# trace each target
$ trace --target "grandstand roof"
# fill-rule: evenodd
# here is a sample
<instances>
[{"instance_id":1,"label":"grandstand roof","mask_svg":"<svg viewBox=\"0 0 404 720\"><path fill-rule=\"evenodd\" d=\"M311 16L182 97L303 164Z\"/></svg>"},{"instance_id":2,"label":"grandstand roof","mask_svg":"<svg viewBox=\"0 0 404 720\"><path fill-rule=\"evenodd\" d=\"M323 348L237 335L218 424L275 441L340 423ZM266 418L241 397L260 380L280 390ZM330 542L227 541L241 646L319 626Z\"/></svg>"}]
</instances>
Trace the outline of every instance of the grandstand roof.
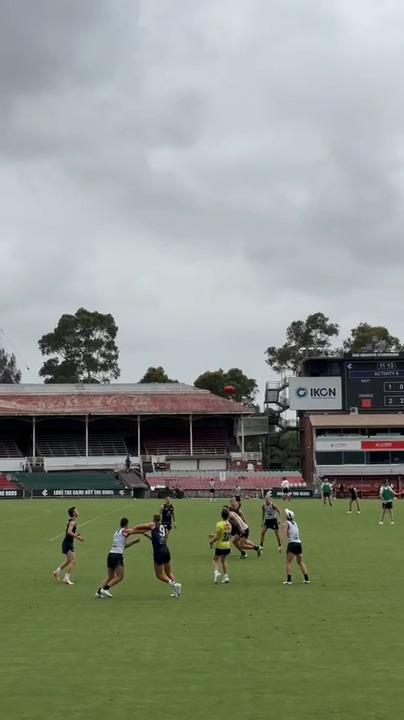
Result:
<instances>
[{"instance_id":1,"label":"grandstand roof","mask_svg":"<svg viewBox=\"0 0 404 720\"><path fill-rule=\"evenodd\" d=\"M97 415L179 415L183 414L206 415L230 415L251 414L251 410L239 403L215 395L206 390L201 390L189 385L178 383L154 384L137 384L0 384L0 416Z\"/></svg>"}]
</instances>

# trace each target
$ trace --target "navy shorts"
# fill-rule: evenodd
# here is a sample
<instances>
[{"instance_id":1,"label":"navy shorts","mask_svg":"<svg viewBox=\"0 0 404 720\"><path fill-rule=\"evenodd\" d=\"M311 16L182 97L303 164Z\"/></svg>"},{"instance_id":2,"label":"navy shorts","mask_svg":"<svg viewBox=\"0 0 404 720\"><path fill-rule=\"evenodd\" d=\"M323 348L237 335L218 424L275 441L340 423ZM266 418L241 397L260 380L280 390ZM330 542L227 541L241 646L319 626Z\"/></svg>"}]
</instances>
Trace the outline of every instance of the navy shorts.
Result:
<instances>
[{"instance_id":1,"label":"navy shorts","mask_svg":"<svg viewBox=\"0 0 404 720\"><path fill-rule=\"evenodd\" d=\"M63 541L62 546L62 553L66 555L69 552L74 552L74 544L71 542Z\"/></svg>"},{"instance_id":2,"label":"navy shorts","mask_svg":"<svg viewBox=\"0 0 404 720\"><path fill-rule=\"evenodd\" d=\"M302 554L303 550L302 549L302 544L299 542L289 542L287 548L287 553L291 553L297 556Z\"/></svg>"},{"instance_id":3,"label":"navy shorts","mask_svg":"<svg viewBox=\"0 0 404 720\"><path fill-rule=\"evenodd\" d=\"M124 567L124 563L123 556L121 553L109 553L107 557L107 565L108 569L114 570L118 567Z\"/></svg>"},{"instance_id":4,"label":"navy shorts","mask_svg":"<svg viewBox=\"0 0 404 720\"><path fill-rule=\"evenodd\" d=\"M170 552L166 551L167 552L162 552L154 555L154 563L155 565L160 566L168 564L171 560Z\"/></svg>"},{"instance_id":5,"label":"navy shorts","mask_svg":"<svg viewBox=\"0 0 404 720\"><path fill-rule=\"evenodd\" d=\"M219 548L215 549L215 557L217 557L226 556L230 554L230 549L222 549Z\"/></svg>"},{"instance_id":6,"label":"navy shorts","mask_svg":"<svg viewBox=\"0 0 404 720\"><path fill-rule=\"evenodd\" d=\"M278 530L279 528L279 524L277 518L272 518L274 519L266 519L265 522L265 528L274 530Z\"/></svg>"}]
</instances>

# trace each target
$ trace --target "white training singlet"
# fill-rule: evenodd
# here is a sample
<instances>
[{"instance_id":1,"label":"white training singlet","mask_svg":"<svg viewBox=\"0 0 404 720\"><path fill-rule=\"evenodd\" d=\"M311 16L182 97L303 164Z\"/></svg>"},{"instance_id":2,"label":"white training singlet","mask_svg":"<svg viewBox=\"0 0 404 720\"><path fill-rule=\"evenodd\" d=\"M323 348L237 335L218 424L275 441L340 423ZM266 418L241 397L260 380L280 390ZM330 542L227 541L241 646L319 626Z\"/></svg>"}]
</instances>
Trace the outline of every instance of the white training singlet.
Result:
<instances>
[{"instance_id":1,"label":"white training singlet","mask_svg":"<svg viewBox=\"0 0 404 720\"><path fill-rule=\"evenodd\" d=\"M117 554L123 554L123 552L127 535L125 528L121 528L114 533L113 538L113 542L112 547L110 552Z\"/></svg>"},{"instance_id":2,"label":"white training singlet","mask_svg":"<svg viewBox=\"0 0 404 720\"><path fill-rule=\"evenodd\" d=\"M289 489L289 481L286 479L281 482L281 488L283 489L285 488Z\"/></svg>"},{"instance_id":3,"label":"white training singlet","mask_svg":"<svg viewBox=\"0 0 404 720\"><path fill-rule=\"evenodd\" d=\"M301 543L301 540L298 526L295 522L287 520L287 524L288 528L287 527L288 541L290 542L294 542Z\"/></svg>"},{"instance_id":4,"label":"white training singlet","mask_svg":"<svg viewBox=\"0 0 404 720\"><path fill-rule=\"evenodd\" d=\"M272 520L276 518L276 512L274 507L271 502L270 504L265 504L265 519L268 520Z\"/></svg>"}]
</instances>

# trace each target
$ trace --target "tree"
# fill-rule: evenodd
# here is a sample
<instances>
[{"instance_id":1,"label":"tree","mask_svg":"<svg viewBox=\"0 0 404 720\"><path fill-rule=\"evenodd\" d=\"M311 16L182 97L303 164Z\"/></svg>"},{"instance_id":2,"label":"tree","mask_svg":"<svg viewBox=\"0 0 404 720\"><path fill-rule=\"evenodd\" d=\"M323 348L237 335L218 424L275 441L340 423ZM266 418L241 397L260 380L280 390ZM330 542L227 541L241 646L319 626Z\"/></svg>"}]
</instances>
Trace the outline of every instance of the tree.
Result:
<instances>
[{"instance_id":1,"label":"tree","mask_svg":"<svg viewBox=\"0 0 404 720\"><path fill-rule=\"evenodd\" d=\"M44 383L106 383L118 378L120 374L118 363L118 351L115 341L118 330L112 315L93 312L80 308L74 315L66 314L62 315L55 329L51 332L42 336L38 342L41 353L45 356L51 356L43 365L39 372L40 376L45 378Z\"/></svg>"},{"instance_id":2,"label":"tree","mask_svg":"<svg viewBox=\"0 0 404 720\"><path fill-rule=\"evenodd\" d=\"M279 445L270 447L270 465L271 469L278 468L282 470L295 470L299 468L298 454L299 444L298 435L296 429L292 429L279 434Z\"/></svg>"},{"instance_id":3,"label":"tree","mask_svg":"<svg viewBox=\"0 0 404 720\"><path fill-rule=\"evenodd\" d=\"M17 367L16 359L14 354L8 354L4 348L0 347L0 383L10 384L13 383L20 383L21 379L21 371Z\"/></svg>"},{"instance_id":4,"label":"tree","mask_svg":"<svg viewBox=\"0 0 404 720\"><path fill-rule=\"evenodd\" d=\"M301 364L307 355L320 355L329 353L332 338L338 336L340 326L330 322L329 318L322 313L318 312L308 316L305 321L299 320L292 322L286 330L286 341L281 347L269 346L266 351L266 362L274 371L279 373L287 370L291 370L296 373L300 370Z\"/></svg>"},{"instance_id":5,"label":"tree","mask_svg":"<svg viewBox=\"0 0 404 720\"><path fill-rule=\"evenodd\" d=\"M249 378L238 368L233 368L226 371L222 369L214 371L208 371L199 376L194 382L194 386L200 389L206 389L219 396L226 397L224 389L227 386L233 386L235 390L234 399L249 406L253 406L258 389L255 379Z\"/></svg>"},{"instance_id":6,"label":"tree","mask_svg":"<svg viewBox=\"0 0 404 720\"><path fill-rule=\"evenodd\" d=\"M387 328L383 326L373 326L363 321L356 327L352 329L350 337L343 342L343 350L346 352L353 352L382 353L395 351L399 351L401 348L400 340L396 337L391 335Z\"/></svg>"},{"instance_id":7,"label":"tree","mask_svg":"<svg viewBox=\"0 0 404 720\"><path fill-rule=\"evenodd\" d=\"M165 370L161 365L157 367L149 367L145 374L139 382L142 383L178 383L178 380L174 380L169 378Z\"/></svg>"}]
</instances>

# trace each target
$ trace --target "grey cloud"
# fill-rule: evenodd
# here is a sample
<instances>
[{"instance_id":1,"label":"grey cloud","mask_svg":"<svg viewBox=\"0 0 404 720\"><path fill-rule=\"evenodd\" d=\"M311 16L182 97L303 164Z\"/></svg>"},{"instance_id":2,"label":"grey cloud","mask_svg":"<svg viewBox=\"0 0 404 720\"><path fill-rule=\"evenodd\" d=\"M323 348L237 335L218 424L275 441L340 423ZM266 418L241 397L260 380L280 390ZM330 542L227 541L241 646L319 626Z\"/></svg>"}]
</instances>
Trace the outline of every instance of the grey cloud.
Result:
<instances>
[{"instance_id":1,"label":"grey cloud","mask_svg":"<svg viewBox=\"0 0 404 720\"><path fill-rule=\"evenodd\" d=\"M31 350L40 334L55 324L58 314L83 304L113 312L120 327L121 362L127 380L139 376L147 365L167 362L170 375L190 380L205 367L239 364L261 381L266 372L263 351L270 342L282 342L283 329L293 318L322 309L348 329L361 319L387 323L400 335L404 248L402 226L404 88L401 79L404 51L401 34L404 10L399 0L378 3L343 1L334 5L312 0L291 5L281 0L209 0L199 3L120 0L116 2L6 1L1 6L0 41L0 90L3 109L0 120L0 190L8 205L0 220L0 257L8 272L0 307L3 318L37 367L41 359Z\"/></svg>"}]
</instances>

